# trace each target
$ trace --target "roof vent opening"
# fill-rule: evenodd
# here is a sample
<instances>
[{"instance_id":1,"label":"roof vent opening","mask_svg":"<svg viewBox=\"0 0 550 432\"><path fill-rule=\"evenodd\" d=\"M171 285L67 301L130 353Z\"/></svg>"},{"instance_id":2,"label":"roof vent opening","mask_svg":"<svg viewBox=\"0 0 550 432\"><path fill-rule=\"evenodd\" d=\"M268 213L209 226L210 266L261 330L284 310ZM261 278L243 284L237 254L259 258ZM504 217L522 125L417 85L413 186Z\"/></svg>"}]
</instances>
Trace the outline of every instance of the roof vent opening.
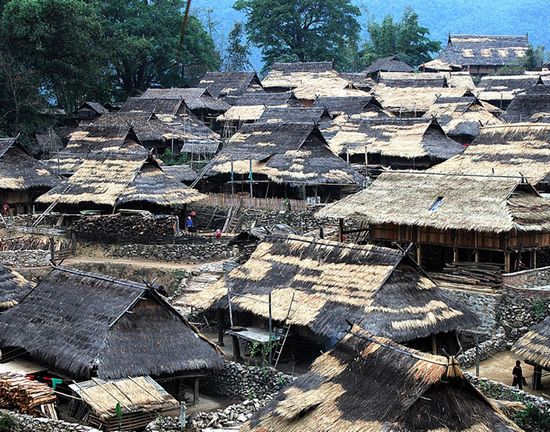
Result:
<instances>
[{"instance_id":1,"label":"roof vent opening","mask_svg":"<svg viewBox=\"0 0 550 432\"><path fill-rule=\"evenodd\" d=\"M430 212L434 212L438 210L442 204L443 202L443 197L437 197L432 205L430 206L429 211Z\"/></svg>"}]
</instances>

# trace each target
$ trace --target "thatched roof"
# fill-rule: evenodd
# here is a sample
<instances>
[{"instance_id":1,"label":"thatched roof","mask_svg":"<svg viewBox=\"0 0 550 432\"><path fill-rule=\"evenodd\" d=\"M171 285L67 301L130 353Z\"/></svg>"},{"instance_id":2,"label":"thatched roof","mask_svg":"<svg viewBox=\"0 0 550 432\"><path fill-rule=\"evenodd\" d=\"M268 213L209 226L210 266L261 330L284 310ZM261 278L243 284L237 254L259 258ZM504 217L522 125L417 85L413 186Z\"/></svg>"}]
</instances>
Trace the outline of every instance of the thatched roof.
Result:
<instances>
[{"instance_id":1,"label":"thatched roof","mask_svg":"<svg viewBox=\"0 0 550 432\"><path fill-rule=\"evenodd\" d=\"M113 379L131 376L148 375L158 376L177 373L198 372L221 367L222 358L217 349L204 338L152 288L142 284L64 268L54 268L19 305L0 315L0 343L2 347L19 347L24 349L36 360L78 378L88 378L95 375L103 379Z\"/></svg>"},{"instance_id":2,"label":"thatched roof","mask_svg":"<svg viewBox=\"0 0 550 432\"><path fill-rule=\"evenodd\" d=\"M500 233L513 231L544 232L550 231L550 202L541 197L528 183L522 183L520 178L507 178L458 175L440 175L435 173L401 172L396 171L384 173L368 188L325 207L318 213L318 217L349 218L356 218L370 224L391 224L424 227L445 230L461 230Z\"/></svg>"},{"instance_id":3,"label":"thatched roof","mask_svg":"<svg viewBox=\"0 0 550 432\"><path fill-rule=\"evenodd\" d=\"M330 147L335 154L344 155L365 154L365 146L369 154L377 154L386 158L412 159L427 158L437 161L442 161L461 153L465 149L462 145L447 137L437 122L429 119L369 118L352 118L342 125L340 130L329 142Z\"/></svg>"},{"instance_id":4,"label":"thatched roof","mask_svg":"<svg viewBox=\"0 0 550 432\"><path fill-rule=\"evenodd\" d=\"M323 117L330 120L330 116L324 107L267 107L257 121L260 123L307 123L318 124Z\"/></svg>"},{"instance_id":5,"label":"thatched roof","mask_svg":"<svg viewBox=\"0 0 550 432\"><path fill-rule=\"evenodd\" d=\"M338 73L334 71L324 76L318 77L308 80L304 80L303 84L293 89L294 94L299 100L312 102L321 97L364 97L368 95L368 93L354 87L353 83L341 77Z\"/></svg>"},{"instance_id":6,"label":"thatched roof","mask_svg":"<svg viewBox=\"0 0 550 432\"><path fill-rule=\"evenodd\" d=\"M398 58L397 56L390 56L388 57L382 58L375 61L367 67L364 71L364 73L369 74L374 74L380 72L413 72L414 68Z\"/></svg>"},{"instance_id":7,"label":"thatched roof","mask_svg":"<svg viewBox=\"0 0 550 432\"><path fill-rule=\"evenodd\" d=\"M0 189L11 190L27 191L33 189L38 189L47 190L59 184L60 178L51 172L45 164L35 159L22 147L17 144L16 138L0 138Z\"/></svg>"},{"instance_id":8,"label":"thatched roof","mask_svg":"<svg viewBox=\"0 0 550 432\"><path fill-rule=\"evenodd\" d=\"M543 83L542 79L539 79L536 84L517 94L513 100L512 100L504 113L500 117L504 122L515 123L529 120L533 115L541 113L546 113L550 112L550 86Z\"/></svg>"},{"instance_id":9,"label":"thatched roof","mask_svg":"<svg viewBox=\"0 0 550 432\"><path fill-rule=\"evenodd\" d=\"M443 72L444 77L445 75L447 86L455 88L460 88L472 90L476 89L476 86L471 75L468 71L455 72Z\"/></svg>"},{"instance_id":10,"label":"thatched roof","mask_svg":"<svg viewBox=\"0 0 550 432\"><path fill-rule=\"evenodd\" d=\"M218 112L225 112L229 107L226 102L223 101L212 96L208 89L204 88L180 88L158 89L149 88L145 91L141 97L145 99L180 99L184 101L186 106L192 111L199 110L206 110Z\"/></svg>"},{"instance_id":11,"label":"thatched roof","mask_svg":"<svg viewBox=\"0 0 550 432\"><path fill-rule=\"evenodd\" d=\"M262 91L262 86L260 81L255 72L207 72L196 87L207 88L214 98L224 98L228 96L239 96L248 91Z\"/></svg>"},{"instance_id":12,"label":"thatched roof","mask_svg":"<svg viewBox=\"0 0 550 432\"><path fill-rule=\"evenodd\" d=\"M410 88L424 87L433 88L441 88L447 86L446 78L444 74L438 73L414 72L381 72L378 77L378 82L389 87Z\"/></svg>"},{"instance_id":13,"label":"thatched roof","mask_svg":"<svg viewBox=\"0 0 550 432\"><path fill-rule=\"evenodd\" d=\"M434 59L420 65L419 70L430 72L444 72L461 71L463 66L448 63L439 59Z\"/></svg>"},{"instance_id":14,"label":"thatched roof","mask_svg":"<svg viewBox=\"0 0 550 432\"><path fill-rule=\"evenodd\" d=\"M307 81L323 76L333 75L333 62L299 62L297 63L274 63L266 77L263 79L262 84L265 89L292 89L301 86Z\"/></svg>"},{"instance_id":15,"label":"thatched roof","mask_svg":"<svg viewBox=\"0 0 550 432\"><path fill-rule=\"evenodd\" d=\"M528 36L524 35L520 36L500 35L449 35L448 44L446 48L439 54L438 58L447 63L465 66L502 66L514 63L517 59L525 57L529 44Z\"/></svg>"},{"instance_id":16,"label":"thatched roof","mask_svg":"<svg viewBox=\"0 0 550 432\"><path fill-rule=\"evenodd\" d=\"M488 101L500 107L501 106L505 108L514 98L517 94L536 84L539 77L532 75L524 74L522 75L501 76L499 75L482 77L477 86L479 92L478 96L481 100Z\"/></svg>"},{"instance_id":17,"label":"thatched roof","mask_svg":"<svg viewBox=\"0 0 550 432\"><path fill-rule=\"evenodd\" d=\"M79 111L84 110L89 110L99 116L109 112L109 110L99 103L91 101L86 101L88 102L85 102L77 109L75 113L75 117L79 117Z\"/></svg>"},{"instance_id":18,"label":"thatched roof","mask_svg":"<svg viewBox=\"0 0 550 432\"><path fill-rule=\"evenodd\" d=\"M16 305L29 293L33 286L33 285L18 273L0 264L0 311L11 308Z\"/></svg>"},{"instance_id":19,"label":"thatched roof","mask_svg":"<svg viewBox=\"0 0 550 432\"><path fill-rule=\"evenodd\" d=\"M232 160L234 172L240 174L249 174L249 161L252 160L253 173L266 175L271 180L278 183L303 184L315 185L320 184L351 185L363 183L363 178L340 158L332 153L317 126L312 123L286 123L262 123L246 124L233 136L229 142L215 158L210 172L215 174L230 173Z\"/></svg>"},{"instance_id":20,"label":"thatched roof","mask_svg":"<svg viewBox=\"0 0 550 432\"><path fill-rule=\"evenodd\" d=\"M188 165L176 165L172 166L162 165L161 168L168 176L173 178L181 182L193 182L199 174Z\"/></svg>"},{"instance_id":21,"label":"thatched roof","mask_svg":"<svg viewBox=\"0 0 550 432\"><path fill-rule=\"evenodd\" d=\"M461 137L466 136L472 139L478 136L482 126L489 125L497 125L503 123L494 115L473 95L467 95L462 97L439 97L431 108L424 115L425 118L436 118L446 134L452 137Z\"/></svg>"},{"instance_id":22,"label":"thatched roof","mask_svg":"<svg viewBox=\"0 0 550 432\"><path fill-rule=\"evenodd\" d=\"M354 325L344 340L331 351L318 358L311 367L309 372L301 376L279 393L242 428L242 432L377 432L396 431L509 432L521 430L505 417L494 404L465 379L455 359L425 354L397 344L385 338L378 338Z\"/></svg>"},{"instance_id":23,"label":"thatched roof","mask_svg":"<svg viewBox=\"0 0 550 432\"><path fill-rule=\"evenodd\" d=\"M179 402L167 392L149 376L140 376L108 381L97 379L68 385L97 416L104 421L117 417L116 408L119 404L123 416L130 414L145 413L155 413L170 410L179 410Z\"/></svg>"},{"instance_id":24,"label":"thatched roof","mask_svg":"<svg viewBox=\"0 0 550 432\"><path fill-rule=\"evenodd\" d=\"M231 108L217 118L218 121L238 121L247 122L256 121L263 113L267 107L279 107L296 106L300 105L292 92L273 93L261 92L249 92L237 97L227 98L228 103L232 104Z\"/></svg>"},{"instance_id":25,"label":"thatched roof","mask_svg":"<svg viewBox=\"0 0 550 432\"><path fill-rule=\"evenodd\" d=\"M468 90L460 88L426 87L395 87L382 84L378 84L373 91L374 95L384 108L394 113L411 113L424 114L434 104L438 97L462 97Z\"/></svg>"},{"instance_id":26,"label":"thatched roof","mask_svg":"<svg viewBox=\"0 0 550 432\"><path fill-rule=\"evenodd\" d=\"M371 78L367 76L367 74L362 72L358 73L349 73L339 72L339 76L351 83L355 87L361 90L365 91L369 91L376 85L375 81Z\"/></svg>"},{"instance_id":27,"label":"thatched roof","mask_svg":"<svg viewBox=\"0 0 550 432\"><path fill-rule=\"evenodd\" d=\"M346 115L352 115L366 113L372 113L376 116L388 117L393 115L385 110L373 95L365 94L346 96L323 96L316 99L313 105L315 107L323 107L327 109L331 116Z\"/></svg>"},{"instance_id":28,"label":"thatched roof","mask_svg":"<svg viewBox=\"0 0 550 432\"><path fill-rule=\"evenodd\" d=\"M482 128L479 135L467 149L462 154L434 167L434 171L450 173L483 175L516 176L524 176L532 185L550 185L550 124L541 124L525 123L523 124L506 124Z\"/></svg>"},{"instance_id":29,"label":"thatched roof","mask_svg":"<svg viewBox=\"0 0 550 432\"><path fill-rule=\"evenodd\" d=\"M229 273L225 281L221 280L190 299L194 306L204 308L226 307L227 283L233 293L242 294L231 299L233 310L244 311L269 319L267 294L271 292L273 320L284 321L292 298L295 311L291 316L292 325L307 327L320 338L333 343L341 338L347 327L346 319L357 323L375 334L392 338L397 341L408 341L438 333L477 325L477 320L472 313L450 298L433 283L419 272L400 251L373 245L359 246L324 240L315 240L290 235L286 237L269 237L261 243L246 263Z\"/></svg>"},{"instance_id":30,"label":"thatched roof","mask_svg":"<svg viewBox=\"0 0 550 432\"><path fill-rule=\"evenodd\" d=\"M539 365L548 370L550 370L550 317L547 317L544 321L533 327L513 345L512 350L519 356L528 361Z\"/></svg>"},{"instance_id":31,"label":"thatched roof","mask_svg":"<svg viewBox=\"0 0 550 432\"><path fill-rule=\"evenodd\" d=\"M115 208L127 206L133 203L144 203L166 207L177 207L200 200L204 197L199 192L184 185L176 179L166 175L152 156L148 156L144 158L129 160L124 157L96 157L85 160L68 180L37 199L36 203L49 204L56 201L63 206L107 206Z\"/></svg>"}]
</instances>

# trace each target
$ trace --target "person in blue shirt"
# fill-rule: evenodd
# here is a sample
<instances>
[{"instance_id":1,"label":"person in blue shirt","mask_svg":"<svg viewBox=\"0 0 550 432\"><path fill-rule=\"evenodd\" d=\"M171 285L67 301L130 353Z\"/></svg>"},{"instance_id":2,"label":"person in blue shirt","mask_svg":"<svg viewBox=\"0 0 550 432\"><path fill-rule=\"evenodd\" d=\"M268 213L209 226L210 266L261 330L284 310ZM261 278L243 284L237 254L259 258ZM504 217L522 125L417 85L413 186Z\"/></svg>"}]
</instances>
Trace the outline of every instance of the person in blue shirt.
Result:
<instances>
[{"instance_id":1,"label":"person in blue shirt","mask_svg":"<svg viewBox=\"0 0 550 432\"><path fill-rule=\"evenodd\" d=\"M196 232L194 225L194 224L193 220L191 216L188 216L186 222L186 227L189 233L190 232Z\"/></svg>"}]
</instances>

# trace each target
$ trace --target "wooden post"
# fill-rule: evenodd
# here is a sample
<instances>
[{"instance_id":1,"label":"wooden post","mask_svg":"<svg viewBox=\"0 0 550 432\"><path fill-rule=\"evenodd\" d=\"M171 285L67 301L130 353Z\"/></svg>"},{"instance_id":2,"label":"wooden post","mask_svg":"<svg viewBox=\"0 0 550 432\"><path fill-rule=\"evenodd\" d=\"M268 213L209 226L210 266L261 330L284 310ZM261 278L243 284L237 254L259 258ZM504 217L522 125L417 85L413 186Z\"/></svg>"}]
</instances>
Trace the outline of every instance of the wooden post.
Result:
<instances>
[{"instance_id":1,"label":"wooden post","mask_svg":"<svg viewBox=\"0 0 550 432\"><path fill-rule=\"evenodd\" d=\"M432 348L432 354L437 355L437 347L436 334L432 334L431 336Z\"/></svg>"},{"instance_id":2,"label":"wooden post","mask_svg":"<svg viewBox=\"0 0 550 432\"><path fill-rule=\"evenodd\" d=\"M474 261L475 263L479 263L480 262L479 257L479 252L476 248L474 251Z\"/></svg>"},{"instance_id":3,"label":"wooden post","mask_svg":"<svg viewBox=\"0 0 550 432\"><path fill-rule=\"evenodd\" d=\"M194 379L193 398L193 405L196 405L199 401L199 394L200 378L196 377Z\"/></svg>"},{"instance_id":4,"label":"wooden post","mask_svg":"<svg viewBox=\"0 0 550 432\"><path fill-rule=\"evenodd\" d=\"M269 364L272 365L272 351L271 347L272 337L272 324L273 326L272 319L272 294L273 293L269 292L268 297L268 314L269 312L268 324L269 356Z\"/></svg>"},{"instance_id":5,"label":"wooden post","mask_svg":"<svg viewBox=\"0 0 550 432\"><path fill-rule=\"evenodd\" d=\"M223 313L222 309L218 309L217 313L218 317L218 345L222 347L224 346L224 339L223 318Z\"/></svg>"},{"instance_id":6,"label":"wooden post","mask_svg":"<svg viewBox=\"0 0 550 432\"><path fill-rule=\"evenodd\" d=\"M232 336L233 353L235 362L241 362L242 360L241 354L240 351L240 347L238 339L236 336Z\"/></svg>"},{"instance_id":7,"label":"wooden post","mask_svg":"<svg viewBox=\"0 0 550 432\"><path fill-rule=\"evenodd\" d=\"M339 219L339 241L342 242L344 241L344 233L343 235L344 227L344 223L343 219Z\"/></svg>"},{"instance_id":8,"label":"wooden post","mask_svg":"<svg viewBox=\"0 0 550 432\"><path fill-rule=\"evenodd\" d=\"M534 369L532 379L532 386L533 390L539 390L543 389L541 380L542 376L542 370L541 366L535 365L534 364Z\"/></svg>"},{"instance_id":9,"label":"wooden post","mask_svg":"<svg viewBox=\"0 0 550 432\"><path fill-rule=\"evenodd\" d=\"M508 251L504 252L504 270L507 274L508 273L511 271L511 256L510 252L506 252Z\"/></svg>"},{"instance_id":10,"label":"wooden post","mask_svg":"<svg viewBox=\"0 0 550 432\"><path fill-rule=\"evenodd\" d=\"M537 249L533 250L533 269L536 269L537 267L537 250L535 250Z\"/></svg>"},{"instance_id":11,"label":"wooden post","mask_svg":"<svg viewBox=\"0 0 550 432\"><path fill-rule=\"evenodd\" d=\"M249 172L250 190L250 203L252 202L253 192L253 174L252 163L252 159L250 159L249 162Z\"/></svg>"},{"instance_id":12,"label":"wooden post","mask_svg":"<svg viewBox=\"0 0 550 432\"><path fill-rule=\"evenodd\" d=\"M420 266L422 265L422 255L421 246L418 242L417 244L416 253L417 264Z\"/></svg>"},{"instance_id":13,"label":"wooden post","mask_svg":"<svg viewBox=\"0 0 550 432\"><path fill-rule=\"evenodd\" d=\"M453 263L457 263L459 259L458 247L457 249L456 245L454 248L453 246Z\"/></svg>"}]
</instances>

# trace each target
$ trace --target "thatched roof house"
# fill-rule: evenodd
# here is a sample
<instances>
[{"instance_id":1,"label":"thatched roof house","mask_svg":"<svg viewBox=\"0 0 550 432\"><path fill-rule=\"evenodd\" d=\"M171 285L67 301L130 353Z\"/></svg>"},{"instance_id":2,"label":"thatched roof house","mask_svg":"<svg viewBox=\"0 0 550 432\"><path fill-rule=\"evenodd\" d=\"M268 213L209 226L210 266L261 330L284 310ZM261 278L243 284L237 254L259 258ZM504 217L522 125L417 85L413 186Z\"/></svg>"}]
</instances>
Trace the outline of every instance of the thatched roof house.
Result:
<instances>
[{"instance_id":1,"label":"thatched roof house","mask_svg":"<svg viewBox=\"0 0 550 432\"><path fill-rule=\"evenodd\" d=\"M415 69L394 55L376 60L365 69L364 72L366 74L372 76L376 75L381 72L413 72Z\"/></svg>"},{"instance_id":2,"label":"thatched roof house","mask_svg":"<svg viewBox=\"0 0 550 432\"><path fill-rule=\"evenodd\" d=\"M366 73L360 72L361 73L339 72L339 76L351 83L355 88L368 92L376 85L376 82L372 79L368 77Z\"/></svg>"},{"instance_id":3,"label":"thatched roof house","mask_svg":"<svg viewBox=\"0 0 550 432\"><path fill-rule=\"evenodd\" d=\"M426 72L454 72L462 70L462 66L449 63L437 58L419 65L419 70Z\"/></svg>"},{"instance_id":4,"label":"thatched roof house","mask_svg":"<svg viewBox=\"0 0 550 432\"><path fill-rule=\"evenodd\" d=\"M193 305L204 309L227 308L227 288L234 294L231 300L233 312L243 312L268 320L267 294L271 292L273 321L284 322L292 299L292 313L289 320L293 326L308 329L309 338L328 348L343 336L348 326L347 319L374 333L401 342L408 342L477 325L477 320L472 313L450 298L432 282L420 273L414 265L401 251L372 245L354 245L325 240L316 240L291 235L286 237L268 237L253 253L248 261L228 274L227 278L217 282L191 298Z\"/></svg>"},{"instance_id":5,"label":"thatched roof house","mask_svg":"<svg viewBox=\"0 0 550 432\"><path fill-rule=\"evenodd\" d=\"M527 121L534 115L542 113L550 113L550 85L545 85L540 76L536 84L517 94L506 109L506 110L500 117L504 122L515 123Z\"/></svg>"},{"instance_id":6,"label":"thatched roof house","mask_svg":"<svg viewBox=\"0 0 550 432\"><path fill-rule=\"evenodd\" d=\"M397 344L385 338L379 338L354 326L344 340L331 351L321 356L314 362L309 371L280 392L243 427L243 432L330 432L436 431L517 432L521 430L505 417L494 404L466 380L454 358L425 354Z\"/></svg>"},{"instance_id":7,"label":"thatched roof house","mask_svg":"<svg viewBox=\"0 0 550 432\"><path fill-rule=\"evenodd\" d=\"M519 356L524 359L530 364L537 365L547 370L550 370L550 317L547 317L545 320L531 328L529 332L522 337L513 345L512 350Z\"/></svg>"},{"instance_id":8,"label":"thatched roof house","mask_svg":"<svg viewBox=\"0 0 550 432\"><path fill-rule=\"evenodd\" d=\"M247 92L264 91L260 80L255 72L207 72L202 78L197 87L203 88L207 88L211 95L216 98L224 98L230 96L239 96Z\"/></svg>"},{"instance_id":9,"label":"thatched roof house","mask_svg":"<svg viewBox=\"0 0 550 432\"><path fill-rule=\"evenodd\" d=\"M298 62L296 63L274 63L266 77L262 81L262 85L266 91L273 92L287 91L294 89L303 85L309 81L323 77L334 76L333 62Z\"/></svg>"},{"instance_id":10,"label":"thatched roof house","mask_svg":"<svg viewBox=\"0 0 550 432\"><path fill-rule=\"evenodd\" d=\"M180 99L184 101L189 110L190 110L200 117L209 113L216 113L218 114L226 111L229 107L224 101L213 97L207 88L174 88L164 89L150 88L145 91L141 97L144 99Z\"/></svg>"},{"instance_id":11,"label":"thatched roof house","mask_svg":"<svg viewBox=\"0 0 550 432\"><path fill-rule=\"evenodd\" d=\"M467 71L459 71L455 72L443 72L444 77L445 75L447 86L454 88L461 88L471 90L473 91L476 87L471 74Z\"/></svg>"},{"instance_id":12,"label":"thatched roof house","mask_svg":"<svg viewBox=\"0 0 550 432\"><path fill-rule=\"evenodd\" d=\"M504 35L449 35L447 47L443 49L438 58L444 62L450 64L460 65L471 73L477 75L485 75L493 73L503 66L511 64L524 57L529 47L529 40L527 35L518 36Z\"/></svg>"},{"instance_id":13,"label":"thatched roof house","mask_svg":"<svg viewBox=\"0 0 550 432\"><path fill-rule=\"evenodd\" d=\"M477 260L481 250L499 252L506 272L512 271L514 260L521 259L521 251L532 251L550 247L550 202L541 197L529 183L524 182L521 177L506 177L452 174L438 174L438 169L434 167L433 172L424 173L402 172L385 172L368 188L325 207L318 213L319 217L330 217L342 219L353 218L367 224L368 238L375 241L390 242L414 242L418 245L437 245L449 250L440 250L438 257L430 256L423 262L422 247L417 248L417 261L429 267L437 267L449 259L456 261L459 249L476 251ZM490 260L496 259L489 254L485 259Z\"/></svg>"},{"instance_id":14,"label":"thatched roof house","mask_svg":"<svg viewBox=\"0 0 550 432\"><path fill-rule=\"evenodd\" d=\"M0 201L1 205L7 202L13 212L20 213L26 212L30 210L33 202L36 197L54 187L60 182L60 178L53 173L45 164L35 159L21 146L17 142L17 138L0 138Z\"/></svg>"},{"instance_id":15,"label":"thatched roof house","mask_svg":"<svg viewBox=\"0 0 550 432\"><path fill-rule=\"evenodd\" d=\"M87 101L82 104L73 114L72 118L76 120L88 120L92 119L97 118L102 115L109 112L109 110L99 103L91 101Z\"/></svg>"},{"instance_id":16,"label":"thatched roof house","mask_svg":"<svg viewBox=\"0 0 550 432\"><path fill-rule=\"evenodd\" d=\"M265 110L256 122L260 123L305 123L318 124L322 121L330 121L331 117L328 112L324 107L266 107Z\"/></svg>"},{"instance_id":17,"label":"thatched roof house","mask_svg":"<svg viewBox=\"0 0 550 432\"><path fill-rule=\"evenodd\" d=\"M111 210L121 208L146 208L157 211L164 211L168 209L181 208L190 203L199 201L205 197L197 191L189 188L176 179L167 175L160 166L158 161L151 155L139 158L129 158L113 154L108 156L100 155L86 159L68 180L37 199L37 203L47 205L56 202L58 206L77 210L92 209Z\"/></svg>"},{"instance_id":18,"label":"thatched roof house","mask_svg":"<svg viewBox=\"0 0 550 432\"><path fill-rule=\"evenodd\" d=\"M479 135L481 127L487 125L497 125L502 123L494 114L490 112L486 104L477 99L473 94L460 97L439 97L423 117L430 118L435 118L448 136L457 141L464 144L469 144Z\"/></svg>"},{"instance_id":19,"label":"thatched roof house","mask_svg":"<svg viewBox=\"0 0 550 432\"><path fill-rule=\"evenodd\" d=\"M0 315L0 344L2 348L15 347L24 349L35 359L73 378L86 379L96 376L102 379L113 379L143 375L162 376L178 374L200 374L222 366L222 358L217 349L204 338L152 288L146 285L65 268L54 268L19 305Z\"/></svg>"},{"instance_id":20,"label":"thatched roof house","mask_svg":"<svg viewBox=\"0 0 550 432\"><path fill-rule=\"evenodd\" d=\"M259 119L267 107L276 107L303 106L295 97L292 92L275 93L259 92L253 93L246 93L238 97L227 98L227 101L232 105L231 108L217 118L218 121L240 127L240 124L253 122Z\"/></svg>"},{"instance_id":21,"label":"thatched roof house","mask_svg":"<svg viewBox=\"0 0 550 432\"><path fill-rule=\"evenodd\" d=\"M365 152L369 164L389 166L393 168L403 168L424 169L461 153L465 147L446 136L444 131L435 120L429 119L387 118L352 118L347 121L329 142L331 150L345 159L357 163L365 163Z\"/></svg>"},{"instance_id":22,"label":"thatched roof house","mask_svg":"<svg viewBox=\"0 0 550 432\"><path fill-rule=\"evenodd\" d=\"M183 183L187 184L191 184L197 177L198 173L188 165L182 165L176 165L172 166L164 165L161 166L162 170L169 176Z\"/></svg>"},{"instance_id":23,"label":"thatched roof house","mask_svg":"<svg viewBox=\"0 0 550 432\"><path fill-rule=\"evenodd\" d=\"M539 79L539 75L526 74L521 75L515 75L507 76L503 75L487 76L482 77L477 86L479 99L490 103L502 109L506 109L510 103L516 96L519 93L526 90L537 83Z\"/></svg>"},{"instance_id":24,"label":"thatched roof house","mask_svg":"<svg viewBox=\"0 0 550 432\"><path fill-rule=\"evenodd\" d=\"M341 159L332 153L317 126L312 123L257 123L244 125L214 159L209 173L228 176L232 173L238 177L243 185L248 185L251 175L257 184L256 187L257 193L267 193L271 186L270 193L285 196L288 187L297 189L294 193L305 194L307 186L316 190L317 186L332 187L338 196L343 186L357 186L363 182L363 178Z\"/></svg>"},{"instance_id":25,"label":"thatched roof house","mask_svg":"<svg viewBox=\"0 0 550 432\"><path fill-rule=\"evenodd\" d=\"M438 88L447 87L446 78L444 74L438 73L412 72L381 72L378 77L378 83L389 87L408 88L426 87L429 88Z\"/></svg>"},{"instance_id":26,"label":"thatched roof house","mask_svg":"<svg viewBox=\"0 0 550 432\"><path fill-rule=\"evenodd\" d=\"M1 264L0 265L0 312L16 305L29 293L33 286L33 285L17 272L13 271Z\"/></svg>"},{"instance_id":27,"label":"thatched roof house","mask_svg":"<svg viewBox=\"0 0 550 432\"><path fill-rule=\"evenodd\" d=\"M389 117L393 116L390 112L385 110L375 97L366 93L364 94L348 96L322 96L317 98L313 103L313 107L322 107L328 110L329 114L333 117L341 115L355 115L360 114L365 116L382 117Z\"/></svg>"}]
</instances>

